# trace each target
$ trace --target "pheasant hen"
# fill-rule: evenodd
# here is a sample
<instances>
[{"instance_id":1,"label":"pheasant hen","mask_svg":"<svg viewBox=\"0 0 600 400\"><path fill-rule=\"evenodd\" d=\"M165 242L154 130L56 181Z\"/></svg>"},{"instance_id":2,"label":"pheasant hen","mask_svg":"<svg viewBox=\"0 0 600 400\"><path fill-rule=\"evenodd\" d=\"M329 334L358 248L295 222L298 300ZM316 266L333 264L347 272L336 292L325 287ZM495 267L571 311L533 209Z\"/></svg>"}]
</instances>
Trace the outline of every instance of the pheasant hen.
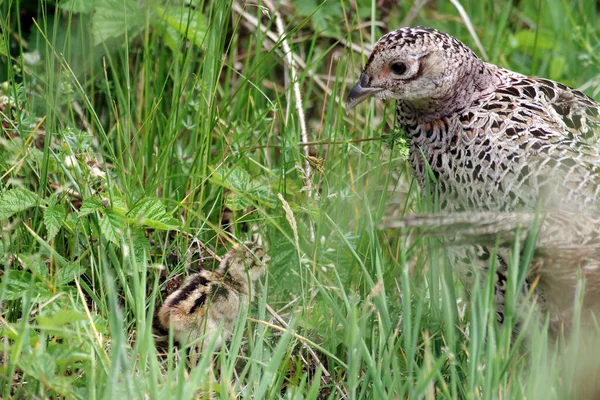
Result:
<instances>
[{"instance_id":1,"label":"pheasant hen","mask_svg":"<svg viewBox=\"0 0 600 400\"><path fill-rule=\"evenodd\" d=\"M520 219L527 228L536 212L541 213L538 245L526 279L525 290L535 290L539 300L555 322L568 321L580 268L586 280L586 306L591 309L600 309L600 220L598 213L600 194L600 104L579 91L547 79L525 76L483 61L471 50L457 39L431 28L413 27L399 29L383 36L375 45L358 82L349 93L346 107L351 108L369 98L396 99L396 121L404 127L410 143L409 161L422 190L438 190L440 209L445 216L440 222L445 228L452 227L453 218L458 224L467 220L476 226L478 215L486 219L486 234L490 234L489 215L495 220L504 217L516 228ZM455 249L452 259L459 276L468 282L475 268L485 273L493 244L472 244ZM498 254L496 292L498 321L502 321L509 249L503 249ZM432 172L434 184L428 185L427 164ZM421 219L430 227L435 219ZM403 225L419 225L412 220Z\"/></svg>"}]
</instances>

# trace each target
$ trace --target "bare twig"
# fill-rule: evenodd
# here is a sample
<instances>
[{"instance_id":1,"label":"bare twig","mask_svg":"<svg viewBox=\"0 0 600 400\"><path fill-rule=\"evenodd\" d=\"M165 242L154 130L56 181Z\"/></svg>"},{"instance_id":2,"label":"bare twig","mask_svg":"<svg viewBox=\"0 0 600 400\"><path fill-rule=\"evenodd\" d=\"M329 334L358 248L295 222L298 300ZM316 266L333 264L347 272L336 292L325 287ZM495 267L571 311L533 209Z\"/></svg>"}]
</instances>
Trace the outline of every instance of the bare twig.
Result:
<instances>
[{"instance_id":1,"label":"bare twig","mask_svg":"<svg viewBox=\"0 0 600 400\"><path fill-rule=\"evenodd\" d=\"M407 14L402 21L400 25L400 27L406 27L411 25L419 12L424 6L427 2L429 0L418 0L413 3L413 5Z\"/></svg>"},{"instance_id":2,"label":"bare twig","mask_svg":"<svg viewBox=\"0 0 600 400\"><path fill-rule=\"evenodd\" d=\"M465 10L459 2L458 0L449 0L455 7L459 13L465 24L478 49L483 59L487 61L489 58L484 48L477 35L469 17Z\"/></svg>"},{"instance_id":3,"label":"bare twig","mask_svg":"<svg viewBox=\"0 0 600 400\"><path fill-rule=\"evenodd\" d=\"M275 33L268 30L266 26L260 24L257 18L247 12L235 1L232 6L233 10L242 17L243 25L250 29L258 29L266 36L266 40L263 41L263 45L267 50L271 50L276 43L278 43L279 38ZM314 82L327 96L331 96L338 104L345 104L345 99L332 91L327 85L322 78L311 69L307 68L306 62L300 57L295 54L291 54L297 66L305 72L307 76L311 78ZM371 49L370 45L365 44L365 50L360 50L363 54ZM356 117L359 120L364 121L364 117L357 114ZM355 49L361 46L355 45L348 45ZM275 47L275 51L278 54L282 54ZM354 84L354 79L349 83ZM341 45L346 41L340 41Z\"/></svg>"},{"instance_id":4,"label":"bare twig","mask_svg":"<svg viewBox=\"0 0 600 400\"><path fill-rule=\"evenodd\" d=\"M362 53L365 57L369 55L372 51L373 46L370 46L372 45L366 43L362 46L358 44L351 42L348 41L342 38L343 39L339 39L339 42L346 47L347 47L358 53Z\"/></svg>"},{"instance_id":5,"label":"bare twig","mask_svg":"<svg viewBox=\"0 0 600 400\"><path fill-rule=\"evenodd\" d=\"M81 194L80 193L73 189L68 189L64 190L64 188L60 185L54 182L50 181L49 185L52 189L57 190L63 190L67 193L66 194L78 200L82 200L83 198Z\"/></svg>"},{"instance_id":6,"label":"bare twig","mask_svg":"<svg viewBox=\"0 0 600 400\"><path fill-rule=\"evenodd\" d=\"M309 141L308 136L305 117L302 102L302 98L295 61L288 41L285 34L285 28L280 14L270 0L263 0L263 4L265 4L273 14L275 19L275 23L279 36L279 40L283 49L284 55L284 59L288 67L290 80L293 90L301 134L301 143L305 143ZM305 159L304 160L304 171L303 169L307 196L311 200L313 190L312 177L312 168L309 159L309 147L303 147ZM311 220L309 224L310 232L310 237L311 243L315 241L314 227Z\"/></svg>"},{"instance_id":7,"label":"bare twig","mask_svg":"<svg viewBox=\"0 0 600 400\"><path fill-rule=\"evenodd\" d=\"M232 4L232 8L235 12L241 15L246 23L245 25L248 27L256 28L260 29L261 33L265 34L269 40L275 43L279 43L279 37L275 33L270 31L266 26L260 24L258 19L244 10L237 2ZM312 70L307 70L307 75L314 79L316 84L324 90L326 88L326 84L319 78L315 74ZM296 55L292 53L291 55L298 66L304 70L306 70L306 64L301 58Z\"/></svg>"}]
</instances>

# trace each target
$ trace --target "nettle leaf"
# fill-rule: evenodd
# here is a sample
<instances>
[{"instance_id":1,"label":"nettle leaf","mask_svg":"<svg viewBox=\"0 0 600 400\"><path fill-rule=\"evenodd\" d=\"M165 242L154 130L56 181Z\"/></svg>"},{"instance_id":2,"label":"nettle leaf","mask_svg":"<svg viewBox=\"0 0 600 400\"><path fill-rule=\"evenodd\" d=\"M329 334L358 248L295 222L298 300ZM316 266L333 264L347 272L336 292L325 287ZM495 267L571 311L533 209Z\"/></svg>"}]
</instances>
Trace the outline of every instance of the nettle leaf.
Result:
<instances>
[{"instance_id":1,"label":"nettle leaf","mask_svg":"<svg viewBox=\"0 0 600 400\"><path fill-rule=\"evenodd\" d=\"M329 1L304 0L295 4L299 15L304 16L310 16L311 21L315 30L322 34L333 37L341 32L339 22L343 15L342 9L337 3Z\"/></svg>"},{"instance_id":2,"label":"nettle leaf","mask_svg":"<svg viewBox=\"0 0 600 400\"><path fill-rule=\"evenodd\" d=\"M60 393L69 393L73 386L73 382L77 379L77 374L65 375L57 372L58 368L57 361L47 352L38 351L30 354L22 354L17 364L23 371L24 375L28 376L38 381L43 382L55 392Z\"/></svg>"},{"instance_id":3,"label":"nettle leaf","mask_svg":"<svg viewBox=\"0 0 600 400\"><path fill-rule=\"evenodd\" d=\"M250 195L261 203L271 205L269 206L274 207L277 205L277 201L276 197L271 190L270 184L267 179L263 178L259 178L252 181L251 187L248 191L249 195Z\"/></svg>"},{"instance_id":4,"label":"nettle leaf","mask_svg":"<svg viewBox=\"0 0 600 400\"><path fill-rule=\"evenodd\" d=\"M242 168L235 168L224 179L218 176L217 179L222 179L225 186L231 188L231 193L228 193L225 201L225 205L232 210L241 210L258 202L274 206L278 203L270 188L269 181L263 178L251 179L250 175Z\"/></svg>"},{"instance_id":5,"label":"nettle leaf","mask_svg":"<svg viewBox=\"0 0 600 400\"><path fill-rule=\"evenodd\" d=\"M165 8L157 6L154 9L159 17L154 20L166 26L165 31L168 37L167 42L171 50L179 52L180 47L179 38L184 37L194 43L196 46L201 47L207 32L207 24L204 16L200 10L189 7L174 6Z\"/></svg>"},{"instance_id":6,"label":"nettle leaf","mask_svg":"<svg viewBox=\"0 0 600 400\"><path fill-rule=\"evenodd\" d=\"M149 258L148 253L150 249L150 242L146 236L143 229L136 228L132 228L130 232L131 241L126 244L132 246L133 254L137 263L141 265L146 262Z\"/></svg>"},{"instance_id":7,"label":"nettle leaf","mask_svg":"<svg viewBox=\"0 0 600 400\"><path fill-rule=\"evenodd\" d=\"M277 234L269 235L270 241L269 245L271 258L269 262L269 270L278 281L285 282L295 282L297 278L294 274L298 269L299 262L298 251L289 237L293 235L290 228L285 228L287 235L282 232L277 232ZM298 287L292 284L290 288L285 289L295 289Z\"/></svg>"},{"instance_id":8,"label":"nettle leaf","mask_svg":"<svg viewBox=\"0 0 600 400\"><path fill-rule=\"evenodd\" d=\"M94 13L92 17L92 29L94 40L94 45L97 45L109 39L118 38L129 32L135 34L140 31L146 22L146 9L141 7L135 0L103 0L95 2Z\"/></svg>"},{"instance_id":9,"label":"nettle leaf","mask_svg":"<svg viewBox=\"0 0 600 400\"><path fill-rule=\"evenodd\" d=\"M24 295L28 293L29 288L34 278L30 272L26 271L17 271L14 270L5 275L6 282L3 300L14 300L21 299Z\"/></svg>"},{"instance_id":10,"label":"nettle leaf","mask_svg":"<svg viewBox=\"0 0 600 400\"><path fill-rule=\"evenodd\" d=\"M68 264L61 266L55 275L55 279L57 286L65 285L73 281L76 275L78 276L82 273L82 269L80 265L73 263L68 263Z\"/></svg>"},{"instance_id":11,"label":"nettle leaf","mask_svg":"<svg viewBox=\"0 0 600 400\"><path fill-rule=\"evenodd\" d=\"M128 208L125 202L120 193L115 190L114 189L110 196L111 197L106 197L102 202L107 205L103 207L107 208L110 207L114 211L124 216L125 216L128 211Z\"/></svg>"},{"instance_id":12,"label":"nettle leaf","mask_svg":"<svg viewBox=\"0 0 600 400\"><path fill-rule=\"evenodd\" d=\"M93 145L93 136L86 131L82 130L75 129L68 127L59 132L60 138L66 142L70 150L76 153L83 153L91 149Z\"/></svg>"},{"instance_id":13,"label":"nettle leaf","mask_svg":"<svg viewBox=\"0 0 600 400\"><path fill-rule=\"evenodd\" d=\"M79 213L78 212L79 217L84 217L88 215L104 208L102 205L100 200L96 198L90 198L83 200L83 201L80 208Z\"/></svg>"},{"instance_id":14,"label":"nettle leaf","mask_svg":"<svg viewBox=\"0 0 600 400\"><path fill-rule=\"evenodd\" d=\"M250 176L247 171L242 168L237 167L233 169L224 179L224 183L228 186L234 191L239 192L245 192L249 188L250 184Z\"/></svg>"},{"instance_id":15,"label":"nettle leaf","mask_svg":"<svg viewBox=\"0 0 600 400\"><path fill-rule=\"evenodd\" d=\"M24 188L16 187L5 192L0 198L0 220L8 218L17 213L32 207L36 204L38 195Z\"/></svg>"},{"instance_id":16,"label":"nettle leaf","mask_svg":"<svg viewBox=\"0 0 600 400\"><path fill-rule=\"evenodd\" d=\"M48 278L48 267L43 259L42 259L40 254L19 254L18 258L23 267L46 279Z\"/></svg>"},{"instance_id":17,"label":"nettle leaf","mask_svg":"<svg viewBox=\"0 0 600 400\"><path fill-rule=\"evenodd\" d=\"M88 13L92 11L94 3L94 0L61 0L59 4L59 8L66 11L70 12L79 13Z\"/></svg>"},{"instance_id":18,"label":"nettle leaf","mask_svg":"<svg viewBox=\"0 0 600 400\"><path fill-rule=\"evenodd\" d=\"M107 209L103 211L103 215L99 223L100 228L101 232L106 239L115 245L119 246L121 237L122 237L125 226L125 219L123 215L113 209Z\"/></svg>"},{"instance_id":19,"label":"nettle leaf","mask_svg":"<svg viewBox=\"0 0 600 400\"><path fill-rule=\"evenodd\" d=\"M227 195L225 201L225 206L231 210L234 211L242 210L251 205L249 198L236 192L232 192Z\"/></svg>"},{"instance_id":20,"label":"nettle leaf","mask_svg":"<svg viewBox=\"0 0 600 400\"><path fill-rule=\"evenodd\" d=\"M137 203L129 213L130 221L134 224L160 230L172 230L178 228L177 220L173 218L170 214L165 211L166 207L160 199L156 198L144 198Z\"/></svg>"},{"instance_id":21,"label":"nettle leaf","mask_svg":"<svg viewBox=\"0 0 600 400\"><path fill-rule=\"evenodd\" d=\"M67 324L75 322L88 320L86 316L83 312L80 312L70 309L58 311L50 316L41 315L36 318L40 328L58 328L62 327Z\"/></svg>"},{"instance_id":22,"label":"nettle leaf","mask_svg":"<svg viewBox=\"0 0 600 400\"><path fill-rule=\"evenodd\" d=\"M43 218L47 231L47 240L50 241L54 238L60 229L66 217L67 212L63 204L59 205L56 205L49 207L44 211Z\"/></svg>"}]
</instances>

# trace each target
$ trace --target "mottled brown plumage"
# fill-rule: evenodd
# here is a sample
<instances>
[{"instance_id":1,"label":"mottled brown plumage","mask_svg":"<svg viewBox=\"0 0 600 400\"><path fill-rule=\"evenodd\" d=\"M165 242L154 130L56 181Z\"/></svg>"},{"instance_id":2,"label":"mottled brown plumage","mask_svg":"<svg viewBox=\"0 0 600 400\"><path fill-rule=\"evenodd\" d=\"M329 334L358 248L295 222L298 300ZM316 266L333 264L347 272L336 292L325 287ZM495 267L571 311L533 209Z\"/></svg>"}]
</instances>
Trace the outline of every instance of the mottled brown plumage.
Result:
<instances>
[{"instance_id":1,"label":"mottled brown plumage","mask_svg":"<svg viewBox=\"0 0 600 400\"><path fill-rule=\"evenodd\" d=\"M358 82L348 96L348 108L374 96L383 99L396 99L397 122L405 128L410 144L410 163L422 189L434 188L438 189L440 209L447 215L436 222L421 220L426 225L443 225L454 233L467 216L483 235L468 234L468 239L487 243L461 247L454 254L457 270L465 281L475 268L486 268L489 263L489 237L514 234L517 224L528 226L537 211L541 212L539 241L527 280L528 285L536 281L539 297L545 299L545 307L555 316L562 316L573 302L575 278L580 267L587 279L587 293L593 308L600 304L600 219L597 214L600 191L600 104L581 92L547 79L528 77L482 61L469 48L453 37L429 28L401 28L384 36L376 43ZM506 281L508 250L498 256L498 281ZM502 321L503 286L497 284L498 312ZM498 213L497 225L473 211ZM431 170L435 184L427 185L427 164ZM474 222L472 217L484 219Z\"/></svg>"},{"instance_id":2,"label":"mottled brown plumage","mask_svg":"<svg viewBox=\"0 0 600 400\"><path fill-rule=\"evenodd\" d=\"M260 245L253 242L248 242L243 245L235 245L222 259L216 271L203 270L188 277L183 284L168 296L158 312L158 323L166 331L172 328L174 339L181 344L188 344L194 341L199 341L197 348L201 351L214 340L216 349L229 339L241 309L247 306L254 296L254 283L265 271L265 265L269 259Z\"/></svg>"}]
</instances>

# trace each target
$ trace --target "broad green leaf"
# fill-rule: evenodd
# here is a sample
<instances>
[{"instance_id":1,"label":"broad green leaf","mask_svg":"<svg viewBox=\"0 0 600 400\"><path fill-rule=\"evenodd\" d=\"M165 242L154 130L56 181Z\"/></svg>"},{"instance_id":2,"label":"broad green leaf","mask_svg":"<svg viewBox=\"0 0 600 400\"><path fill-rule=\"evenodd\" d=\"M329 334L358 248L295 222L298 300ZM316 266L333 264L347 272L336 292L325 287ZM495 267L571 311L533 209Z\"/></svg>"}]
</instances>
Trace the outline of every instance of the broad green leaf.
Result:
<instances>
[{"instance_id":1,"label":"broad green leaf","mask_svg":"<svg viewBox=\"0 0 600 400\"><path fill-rule=\"evenodd\" d=\"M59 365L72 365L79 361L91 360L91 355L86 349L87 346L73 346L71 343L63 341L52 341L47 343L46 350ZM59 337L75 337L76 333L73 329L68 335L64 335L58 332L54 332L52 336Z\"/></svg>"},{"instance_id":2,"label":"broad green leaf","mask_svg":"<svg viewBox=\"0 0 600 400\"><path fill-rule=\"evenodd\" d=\"M69 12L70 11L76 13L87 13L91 12L93 8L94 2L93 0L60 0L59 7L64 10Z\"/></svg>"},{"instance_id":3,"label":"broad green leaf","mask_svg":"<svg viewBox=\"0 0 600 400\"><path fill-rule=\"evenodd\" d=\"M231 210L235 211L242 210L251 205L250 199L242 194L236 192L232 192L227 195L225 201L225 206Z\"/></svg>"},{"instance_id":4,"label":"broad green leaf","mask_svg":"<svg viewBox=\"0 0 600 400\"><path fill-rule=\"evenodd\" d=\"M94 13L92 19L92 29L94 40L94 45L100 44L106 40L123 36L128 32L133 32L138 31L145 25L146 19L146 10L138 5L137 1L131 0L104 0L95 2Z\"/></svg>"},{"instance_id":5,"label":"broad green leaf","mask_svg":"<svg viewBox=\"0 0 600 400\"><path fill-rule=\"evenodd\" d=\"M166 30L170 37L173 46L172 51L179 51L178 38L173 35L173 32L191 41L197 46L201 47L205 36L207 32L207 25L204 16L199 9L177 6L163 8L156 5L155 10L159 18L159 21L167 25L168 28Z\"/></svg>"},{"instance_id":6,"label":"broad green leaf","mask_svg":"<svg viewBox=\"0 0 600 400\"><path fill-rule=\"evenodd\" d=\"M215 173L210 181L223 186L231 190L225 198L225 205L232 210L241 210L258 202L268 204L272 206L276 205L277 201L271 190L269 181L265 178L258 178L252 179L248 173L242 168L237 167L232 170L225 176Z\"/></svg>"},{"instance_id":7,"label":"broad green leaf","mask_svg":"<svg viewBox=\"0 0 600 400\"><path fill-rule=\"evenodd\" d=\"M29 190L18 187L6 191L0 198L0 220L8 218L15 214L31 207L35 205L37 200L37 195Z\"/></svg>"},{"instance_id":8,"label":"broad green leaf","mask_svg":"<svg viewBox=\"0 0 600 400\"><path fill-rule=\"evenodd\" d=\"M101 209L103 209L103 207L99 199L95 198L89 198L91 199L87 199L83 200L81 207L78 213L79 217L83 217L95 212Z\"/></svg>"},{"instance_id":9,"label":"broad green leaf","mask_svg":"<svg viewBox=\"0 0 600 400\"><path fill-rule=\"evenodd\" d=\"M40 254L19 254L18 258L22 265L29 270L42 277L46 279L48 278L48 268L44 260L42 260Z\"/></svg>"},{"instance_id":10,"label":"broad green leaf","mask_svg":"<svg viewBox=\"0 0 600 400\"><path fill-rule=\"evenodd\" d=\"M73 310L68 309L66 310L61 310L57 312L51 316L45 316L39 315L36 319L41 328L56 328L61 327L69 323L87 320L87 318L84 313Z\"/></svg>"},{"instance_id":11,"label":"broad green leaf","mask_svg":"<svg viewBox=\"0 0 600 400\"><path fill-rule=\"evenodd\" d=\"M63 204L59 205L56 205L49 207L45 210L43 215L44 223L46 227L47 231L47 241L51 241L55 236L58 232L62 225L62 224L66 217L66 210Z\"/></svg>"},{"instance_id":12,"label":"broad green leaf","mask_svg":"<svg viewBox=\"0 0 600 400\"><path fill-rule=\"evenodd\" d=\"M82 271L82 269L80 265L73 263L68 263L67 265L61 266L58 270L56 274L55 279L57 286L66 285L74 280L75 275L79 276Z\"/></svg>"},{"instance_id":13,"label":"broad green leaf","mask_svg":"<svg viewBox=\"0 0 600 400\"><path fill-rule=\"evenodd\" d=\"M111 209L107 209L103 211L103 215L99 223L101 232L106 239L117 246L121 245L120 244L120 240L123 234L125 223L123 216L119 213Z\"/></svg>"},{"instance_id":14,"label":"broad green leaf","mask_svg":"<svg viewBox=\"0 0 600 400\"><path fill-rule=\"evenodd\" d=\"M105 204L104 208L109 208L122 216L126 215L129 209L122 197L121 193L114 189L113 188L110 195L103 199L103 203Z\"/></svg>"},{"instance_id":15,"label":"broad green leaf","mask_svg":"<svg viewBox=\"0 0 600 400\"><path fill-rule=\"evenodd\" d=\"M56 365L47 352L38 352L35 356L31 355L23 355L20 359L20 366L23 370L23 371L39 380L50 381L56 374Z\"/></svg>"},{"instance_id":16,"label":"broad green leaf","mask_svg":"<svg viewBox=\"0 0 600 400\"><path fill-rule=\"evenodd\" d=\"M225 184L229 187L234 191L239 192L243 192L247 191L250 185L250 175L242 168L237 167L232 170L224 179Z\"/></svg>"},{"instance_id":17,"label":"broad green leaf","mask_svg":"<svg viewBox=\"0 0 600 400\"><path fill-rule=\"evenodd\" d=\"M57 373L57 364L55 359L53 359L49 353L41 351L21 356L17 365L23 370L24 374L44 383L54 391L60 393L66 393L72 388L73 382L76 378L75 376L64 375Z\"/></svg>"},{"instance_id":18,"label":"broad green leaf","mask_svg":"<svg viewBox=\"0 0 600 400\"><path fill-rule=\"evenodd\" d=\"M133 247L133 253L135 257L137 263L141 265L148 260L148 252L150 248L150 243L143 230L142 229L132 228L131 231L131 244Z\"/></svg>"},{"instance_id":19,"label":"broad green leaf","mask_svg":"<svg viewBox=\"0 0 600 400\"><path fill-rule=\"evenodd\" d=\"M343 15L343 10L339 5L334 2L330 1L303 0L296 3L297 10L299 15L310 17L314 30L319 32L322 35L333 37L341 33L339 22Z\"/></svg>"},{"instance_id":20,"label":"broad green leaf","mask_svg":"<svg viewBox=\"0 0 600 400\"><path fill-rule=\"evenodd\" d=\"M22 298L28 291L33 279L34 279L31 273L27 271L13 271L8 272L10 273L2 278L6 280L6 287L3 299L6 300L14 300Z\"/></svg>"},{"instance_id":21,"label":"broad green leaf","mask_svg":"<svg viewBox=\"0 0 600 400\"><path fill-rule=\"evenodd\" d=\"M177 228L177 222L170 214L165 211L165 206L161 200L157 198L144 198L137 203L129 213L130 221L139 226L144 226L161 230L171 230Z\"/></svg>"},{"instance_id":22,"label":"broad green leaf","mask_svg":"<svg viewBox=\"0 0 600 400\"><path fill-rule=\"evenodd\" d=\"M555 46L551 38L551 33L547 31L547 35L542 31L536 33L530 30L522 30L514 35L514 39L513 46L518 48L521 52L529 53L535 49L537 51L548 51L553 50Z\"/></svg>"},{"instance_id":23,"label":"broad green leaf","mask_svg":"<svg viewBox=\"0 0 600 400\"><path fill-rule=\"evenodd\" d=\"M251 186L248 191L248 194L256 200L274 207L277 203L276 197L271 190L269 183L267 179L256 179L252 181Z\"/></svg>"}]
</instances>

